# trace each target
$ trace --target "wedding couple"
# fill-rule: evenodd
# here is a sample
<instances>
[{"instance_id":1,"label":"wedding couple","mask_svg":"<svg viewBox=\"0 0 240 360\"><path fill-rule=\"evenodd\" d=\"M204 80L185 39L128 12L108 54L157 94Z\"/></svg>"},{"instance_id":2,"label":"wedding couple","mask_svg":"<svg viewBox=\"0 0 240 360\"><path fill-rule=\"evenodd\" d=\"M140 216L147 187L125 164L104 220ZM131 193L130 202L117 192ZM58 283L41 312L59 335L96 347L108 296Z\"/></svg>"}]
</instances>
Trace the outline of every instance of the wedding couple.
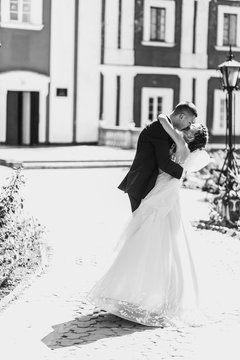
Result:
<instances>
[{"instance_id":1,"label":"wedding couple","mask_svg":"<svg viewBox=\"0 0 240 360\"><path fill-rule=\"evenodd\" d=\"M185 223L182 218L179 197L182 180L186 172L197 171L209 163L209 157L204 148L208 139L207 128L203 125L195 122L197 111L195 105L189 102L180 102L169 115L159 114L158 119L149 125L140 133L135 157L131 169L118 187L128 193L133 213L131 218L124 231L118 244L116 255L109 269L90 291L87 297L90 302L100 308L125 319L149 326L161 326L165 324L191 320L194 313L198 311L198 287L195 269Z\"/></svg>"}]
</instances>

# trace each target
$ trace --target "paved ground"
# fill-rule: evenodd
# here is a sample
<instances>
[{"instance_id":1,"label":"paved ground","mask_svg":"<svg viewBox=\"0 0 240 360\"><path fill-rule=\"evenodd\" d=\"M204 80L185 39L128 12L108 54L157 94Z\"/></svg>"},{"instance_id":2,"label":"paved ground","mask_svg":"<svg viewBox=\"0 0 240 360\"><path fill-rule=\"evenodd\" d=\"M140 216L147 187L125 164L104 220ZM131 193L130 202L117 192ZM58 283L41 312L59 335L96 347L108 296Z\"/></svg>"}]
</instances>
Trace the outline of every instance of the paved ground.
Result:
<instances>
[{"instance_id":1,"label":"paved ground","mask_svg":"<svg viewBox=\"0 0 240 360\"><path fill-rule=\"evenodd\" d=\"M1 359L8 360L22 359L27 360L97 359L112 360L170 359L207 360L220 359L239 360L240 306L239 280L240 272L240 245L238 239L207 231L194 232L192 240L193 251L198 271L203 303L209 305L210 310L215 310L217 304L222 306L224 313L220 316L216 313L214 318L201 327L157 328L149 328L125 321L96 309L86 302L85 295L103 270L105 261L110 256L122 228L130 213L128 199L115 188L127 170L126 169L107 169L26 171L27 185L25 192L27 209L48 226L47 240L52 249L50 265L44 274L36 278L20 297L0 312L0 329ZM208 213L202 194L191 190L182 190L185 213L193 220L207 217ZM0 168L0 177L5 177L10 170L6 168Z\"/></svg>"}]
</instances>

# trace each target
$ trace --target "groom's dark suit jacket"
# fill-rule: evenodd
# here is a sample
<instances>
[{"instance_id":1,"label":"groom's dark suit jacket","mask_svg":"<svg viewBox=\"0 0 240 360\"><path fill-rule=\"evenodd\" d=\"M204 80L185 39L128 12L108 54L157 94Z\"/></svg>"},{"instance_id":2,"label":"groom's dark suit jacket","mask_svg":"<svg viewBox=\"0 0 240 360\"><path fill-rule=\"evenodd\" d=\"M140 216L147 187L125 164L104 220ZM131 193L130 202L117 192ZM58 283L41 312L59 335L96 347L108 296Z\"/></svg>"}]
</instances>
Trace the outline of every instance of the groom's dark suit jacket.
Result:
<instances>
[{"instance_id":1,"label":"groom's dark suit jacket","mask_svg":"<svg viewBox=\"0 0 240 360\"><path fill-rule=\"evenodd\" d=\"M154 186L159 172L159 168L164 172L165 172L176 178L180 179L183 171L183 168L178 164L174 162L170 159L170 148L173 143L173 141L163 128L159 121L156 120L142 130L139 136L135 158L129 171L118 187L120 189L137 199L141 200L149 193Z\"/></svg>"}]
</instances>

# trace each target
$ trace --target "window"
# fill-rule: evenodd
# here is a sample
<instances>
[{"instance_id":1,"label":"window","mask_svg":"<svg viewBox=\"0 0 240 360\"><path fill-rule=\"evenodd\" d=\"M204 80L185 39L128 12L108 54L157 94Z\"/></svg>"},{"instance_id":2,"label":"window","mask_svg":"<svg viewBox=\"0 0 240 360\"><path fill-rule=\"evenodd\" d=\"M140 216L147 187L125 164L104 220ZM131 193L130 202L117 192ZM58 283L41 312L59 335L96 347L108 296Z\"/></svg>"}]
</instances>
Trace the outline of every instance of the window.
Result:
<instances>
[{"instance_id":1,"label":"window","mask_svg":"<svg viewBox=\"0 0 240 360\"><path fill-rule=\"evenodd\" d=\"M220 114L219 123L219 127L221 131L224 130L226 131L226 103L225 99L222 99L221 97L220 102Z\"/></svg>"},{"instance_id":2,"label":"window","mask_svg":"<svg viewBox=\"0 0 240 360\"><path fill-rule=\"evenodd\" d=\"M235 6L219 5L218 8L218 16L217 39L217 44L216 48L220 50L225 50L224 48L228 49L230 44L232 45L235 51L240 49L240 44L240 7Z\"/></svg>"},{"instance_id":3,"label":"window","mask_svg":"<svg viewBox=\"0 0 240 360\"><path fill-rule=\"evenodd\" d=\"M148 105L148 119L151 123L153 121L154 117L154 99L153 97L149 97L148 102L149 102Z\"/></svg>"},{"instance_id":4,"label":"window","mask_svg":"<svg viewBox=\"0 0 240 360\"><path fill-rule=\"evenodd\" d=\"M161 113L162 113L162 97L149 97L148 102L148 118L149 122L151 122L156 119L158 114Z\"/></svg>"},{"instance_id":5,"label":"window","mask_svg":"<svg viewBox=\"0 0 240 360\"><path fill-rule=\"evenodd\" d=\"M157 115L160 113L167 113L172 110L173 102L173 89L161 88L154 88L142 87L142 107L141 122L141 126L144 126L149 123L157 119Z\"/></svg>"},{"instance_id":6,"label":"window","mask_svg":"<svg viewBox=\"0 0 240 360\"><path fill-rule=\"evenodd\" d=\"M9 2L10 7L9 12L10 10L10 20L13 21L17 21L21 22L30 23L31 7L31 1L29 0L10 0L10 4Z\"/></svg>"},{"instance_id":7,"label":"window","mask_svg":"<svg viewBox=\"0 0 240 360\"><path fill-rule=\"evenodd\" d=\"M157 111L158 115L160 113L162 113L162 99L163 101L162 97L158 97L157 100Z\"/></svg>"},{"instance_id":8,"label":"window","mask_svg":"<svg viewBox=\"0 0 240 360\"><path fill-rule=\"evenodd\" d=\"M165 41L166 23L166 9L164 8L151 7L151 29L150 40L153 41Z\"/></svg>"},{"instance_id":9,"label":"window","mask_svg":"<svg viewBox=\"0 0 240 360\"><path fill-rule=\"evenodd\" d=\"M216 89L214 92L214 112L212 130L212 134L215 135L221 135L225 136L226 134L226 119L227 115L226 110L226 94L222 90ZM233 104L233 114L235 114L235 127L233 122L233 132L235 128L235 133L236 135L240 135L240 123L238 120L240 116L240 94L236 92L234 95Z\"/></svg>"},{"instance_id":10,"label":"window","mask_svg":"<svg viewBox=\"0 0 240 360\"><path fill-rule=\"evenodd\" d=\"M214 115L212 129L212 134L215 135L225 135L226 133L226 94L222 92L223 91L218 89L214 91Z\"/></svg>"},{"instance_id":11,"label":"window","mask_svg":"<svg viewBox=\"0 0 240 360\"><path fill-rule=\"evenodd\" d=\"M237 25L237 15L235 14L226 14L225 12L224 16L224 20L223 39L223 45L228 46L231 44L232 46L236 46Z\"/></svg>"},{"instance_id":12,"label":"window","mask_svg":"<svg viewBox=\"0 0 240 360\"><path fill-rule=\"evenodd\" d=\"M144 0L144 13L143 36L143 45L158 46L174 46L175 36L175 1L171 0Z\"/></svg>"},{"instance_id":13,"label":"window","mask_svg":"<svg viewBox=\"0 0 240 360\"><path fill-rule=\"evenodd\" d=\"M1 26L4 27L16 28L34 30L40 30L43 28L42 21L42 7L43 5L42 0L1 0Z\"/></svg>"}]
</instances>

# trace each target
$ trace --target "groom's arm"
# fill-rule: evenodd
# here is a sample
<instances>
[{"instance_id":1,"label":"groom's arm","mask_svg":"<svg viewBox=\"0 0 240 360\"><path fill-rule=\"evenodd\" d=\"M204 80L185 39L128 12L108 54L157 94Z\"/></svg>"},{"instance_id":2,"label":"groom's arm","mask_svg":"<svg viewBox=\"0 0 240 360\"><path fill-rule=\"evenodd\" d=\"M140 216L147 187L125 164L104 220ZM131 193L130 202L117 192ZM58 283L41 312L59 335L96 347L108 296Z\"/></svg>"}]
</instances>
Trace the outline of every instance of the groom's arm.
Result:
<instances>
[{"instance_id":1,"label":"groom's arm","mask_svg":"<svg viewBox=\"0 0 240 360\"><path fill-rule=\"evenodd\" d=\"M170 155L169 135L166 132L158 121L156 121L149 126L148 131L148 136L149 140L153 146L158 165L158 166L162 171L167 173L172 176L179 179L181 178L183 172L183 168L178 164L171 160Z\"/></svg>"}]
</instances>

